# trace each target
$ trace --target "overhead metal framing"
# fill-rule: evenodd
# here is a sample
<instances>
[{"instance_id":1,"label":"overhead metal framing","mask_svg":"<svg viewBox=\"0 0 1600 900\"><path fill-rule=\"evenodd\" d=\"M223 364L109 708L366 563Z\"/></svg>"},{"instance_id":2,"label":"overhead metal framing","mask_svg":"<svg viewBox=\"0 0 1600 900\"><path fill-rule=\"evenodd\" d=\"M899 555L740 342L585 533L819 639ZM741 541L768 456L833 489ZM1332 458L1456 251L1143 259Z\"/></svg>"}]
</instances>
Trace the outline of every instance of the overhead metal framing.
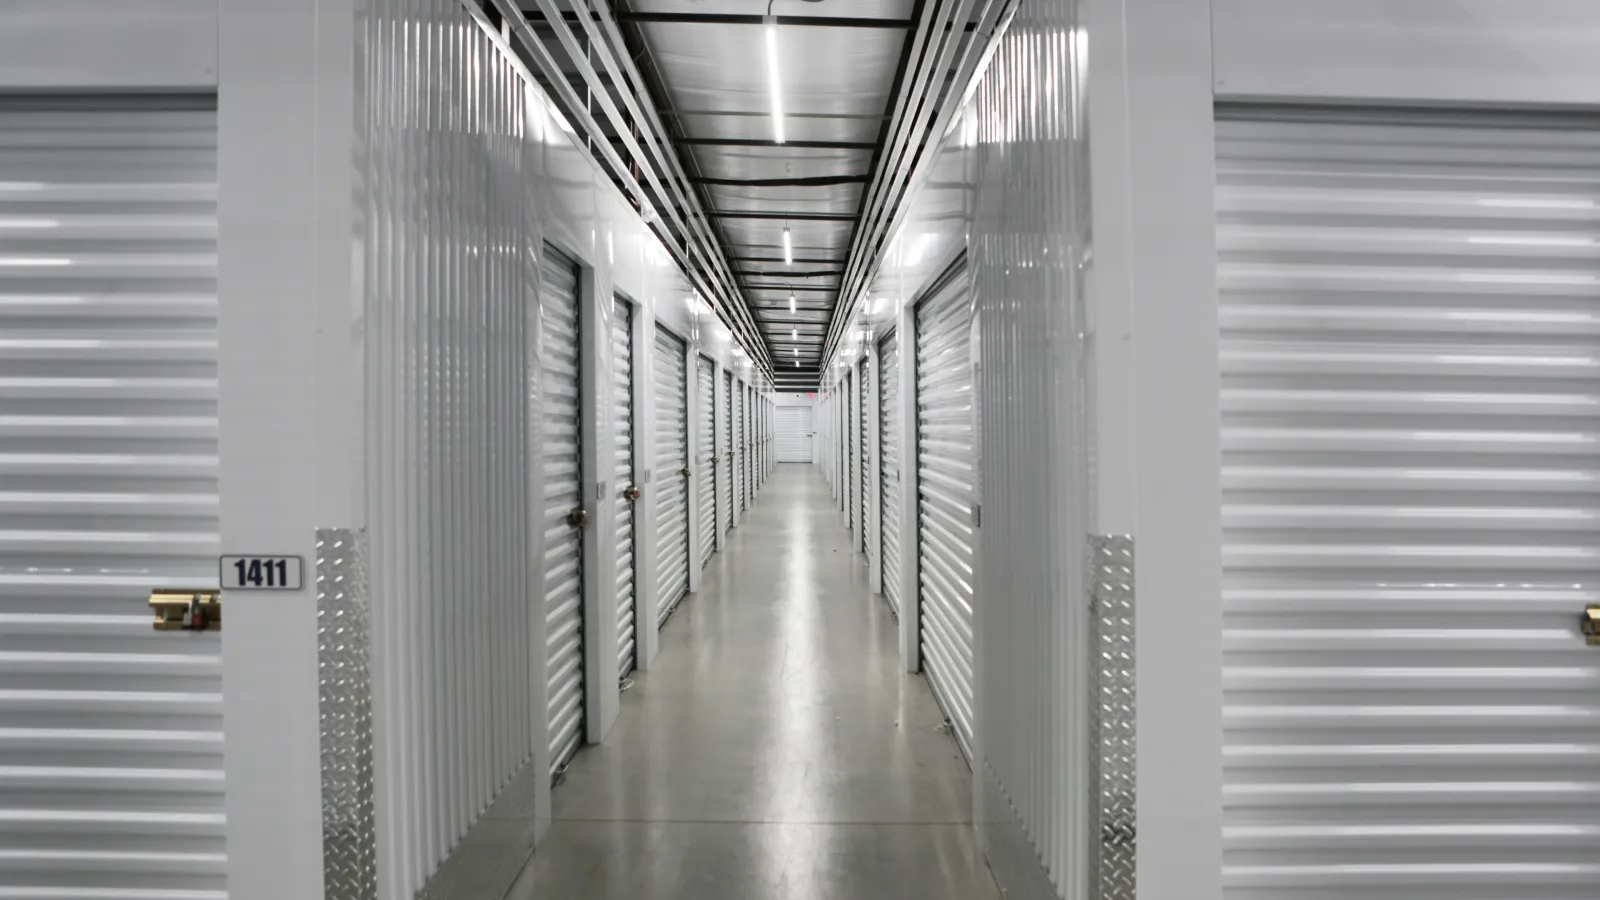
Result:
<instances>
[{"instance_id":1,"label":"overhead metal framing","mask_svg":"<svg viewBox=\"0 0 1600 900\"><path fill-rule=\"evenodd\" d=\"M514 56L536 69L568 122L584 136L590 153L640 212L704 300L748 348L753 360L770 374L773 360L728 264L728 254L653 104L645 94L644 80L624 46L618 23L603 2L590 16L565 16L554 0L532 0L541 25L553 33L562 58L558 59L514 0L474 0L467 8L485 22ZM580 98L569 73L588 89ZM592 111L594 105L610 127L605 129Z\"/></svg>"},{"instance_id":2,"label":"overhead metal framing","mask_svg":"<svg viewBox=\"0 0 1600 900\"><path fill-rule=\"evenodd\" d=\"M884 132L882 151L874 156L874 178L861 200L861 219L853 235L839 302L830 327L823 358L832 363L863 299L872 268L885 249L912 187L920 182L937 151L938 142L960 110L967 88L980 73L1019 0L928 0L920 5L917 28L908 49L906 79L896 93L893 112Z\"/></svg>"}]
</instances>

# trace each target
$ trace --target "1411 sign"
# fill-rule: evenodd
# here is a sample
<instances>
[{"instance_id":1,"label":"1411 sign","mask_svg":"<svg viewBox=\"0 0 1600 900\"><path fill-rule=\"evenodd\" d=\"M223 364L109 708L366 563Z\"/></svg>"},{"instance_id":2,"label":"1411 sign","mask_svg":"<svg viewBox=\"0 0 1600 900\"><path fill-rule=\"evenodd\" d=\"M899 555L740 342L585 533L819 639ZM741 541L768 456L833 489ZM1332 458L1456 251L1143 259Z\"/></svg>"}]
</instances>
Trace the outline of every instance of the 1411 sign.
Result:
<instances>
[{"instance_id":1,"label":"1411 sign","mask_svg":"<svg viewBox=\"0 0 1600 900\"><path fill-rule=\"evenodd\" d=\"M220 582L223 590L300 590L303 585L303 564L301 558L296 556L224 556L220 558Z\"/></svg>"}]
</instances>

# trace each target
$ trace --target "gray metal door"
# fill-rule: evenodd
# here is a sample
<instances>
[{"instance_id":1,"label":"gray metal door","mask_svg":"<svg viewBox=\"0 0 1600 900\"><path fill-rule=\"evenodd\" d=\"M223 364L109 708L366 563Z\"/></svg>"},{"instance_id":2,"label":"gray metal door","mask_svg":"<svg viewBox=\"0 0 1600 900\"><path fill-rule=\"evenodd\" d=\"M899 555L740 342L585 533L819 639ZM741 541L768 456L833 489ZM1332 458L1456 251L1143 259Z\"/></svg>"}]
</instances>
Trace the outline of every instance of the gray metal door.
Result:
<instances>
[{"instance_id":1,"label":"gray metal door","mask_svg":"<svg viewBox=\"0 0 1600 900\"><path fill-rule=\"evenodd\" d=\"M687 592L689 573L688 527L689 479L686 362L687 343L665 329L658 327L655 338L655 458L653 486L657 542L657 621L663 623Z\"/></svg>"},{"instance_id":2,"label":"gray metal door","mask_svg":"<svg viewBox=\"0 0 1600 900\"><path fill-rule=\"evenodd\" d=\"M900 414L898 405L899 369L899 347L897 334L889 333L878 344L879 426L880 517L879 526L883 595L891 608L898 613L899 606L900 548L900 516L899 438Z\"/></svg>"},{"instance_id":3,"label":"gray metal door","mask_svg":"<svg viewBox=\"0 0 1600 900\"><path fill-rule=\"evenodd\" d=\"M871 480L873 472L870 443L871 437L870 420L875 413L871 401L871 388L872 368L864 355L858 366L858 414L857 423L859 456L858 501L860 510L859 519L861 525L858 546L865 553L869 553L871 546L870 526Z\"/></svg>"},{"instance_id":4,"label":"gray metal door","mask_svg":"<svg viewBox=\"0 0 1600 900\"><path fill-rule=\"evenodd\" d=\"M615 299L612 337L613 399L615 446L614 466L616 489L613 495L616 509L618 658L619 676L626 677L636 665L636 580L634 502L628 493L634 486L634 435L632 306L619 296Z\"/></svg>"},{"instance_id":5,"label":"gray metal door","mask_svg":"<svg viewBox=\"0 0 1600 900\"><path fill-rule=\"evenodd\" d=\"M746 456L744 418L744 384L736 379L733 383L731 417L734 479L734 495L737 509L744 510L747 505L747 480L745 476L744 461Z\"/></svg>"},{"instance_id":6,"label":"gray metal door","mask_svg":"<svg viewBox=\"0 0 1600 900\"><path fill-rule=\"evenodd\" d=\"M0 112L0 253L0 332L6 388L0 396L5 443L0 452L0 531L7 537L0 565L0 897L35 898L226 896L220 635L153 631L147 601L152 587L218 587L216 115L208 111Z\"/></svg>"},{"instance_id":7,"label":"gray metal door","mask_svg":"<svg viewBox=\"0 0 1600 900\"><path fill-rule=\"evenodd\" d=\"M582 744L584 719L583 582L582 526L574 512L582 508L578 270L573 260L546 244L541 270L541 351L543 407L544 542L544 585L547 621L548 729L552 772L562 768Z\"/></svg>"},{"instance_id":8,"label":"gray metal door","mask_svg":"<svg viewBox=\"0 0 1600 900\"><path fill-rule=\"evenodd\" d=\"M778 417L777 448L777 463L811 463L813 459L813 425L814 409L809 406L782 406L777 408Z\"/></svg>"},{"instance_id":9,"label":"gray metal door","mask_svg":"<svg viewBox=\"0 0 1600 900\"><path fill-rule=\"evenodd\" d=\"M973 611L975 588L975 488L976 484L973 381L969 346L971 311L966 272L962 271L924 300L916 310L918 517L919 594L923 669L970 760L973 727Z\"/></svg>"},{"instance_id":10,"label":"gray metal door","mask_svg":"<svg viewBox=\"0 0 1600 900\"><path fill-rule=\"evenodd\" d=\"M700 356L697 361L697 433L698 457L695 465L699 510L698 534L700 539L702 568L709 563L716 549L717 515L715 420L715 364L708 358Z\"/></svg>"},{"instance_id":11,"label":"gray metal door","mask_svg":"<svg viewBox=\"0 0 1600 900\"><path fill-rule=\"evenodd\" d=\"M857 512L855 495L858 467L856 457L858 447L855 436L857 400L854 371L847 371L841 385L841 410L843 418L841 431L843 464L841 491L847 527L852 530L852 537L857 521Z\"/></svg>"},{"instance_id":12,"label":"gray metal door","mask_svg":"<svg viewBox=\"0 0 1600 900\"><path fill-rule=\"evenodd\" d=\"M1406 898L1589 900L1600 894L1600 648L1588 647L1575 625L1600 597L1600 470L1600 129L1579 116L1327 112L1219 120L1217 162L1223 519L1225 890L1229 898Z\"/></svg>"},{"instance_id":13,"label":"gray metal door","mask_svg":"<svg viewBox=\"0 0 1600 900\"><path fill-rule=\"evenodd\" d=\"M735 488L733 480L733 396L734 384L731 373L724 372L724 389L719 432L722 439L718 463L723 490L719 492L718 500L724 515L720 521L725 532L731 532L734 520Z\"/></svg>"}]
</instances>

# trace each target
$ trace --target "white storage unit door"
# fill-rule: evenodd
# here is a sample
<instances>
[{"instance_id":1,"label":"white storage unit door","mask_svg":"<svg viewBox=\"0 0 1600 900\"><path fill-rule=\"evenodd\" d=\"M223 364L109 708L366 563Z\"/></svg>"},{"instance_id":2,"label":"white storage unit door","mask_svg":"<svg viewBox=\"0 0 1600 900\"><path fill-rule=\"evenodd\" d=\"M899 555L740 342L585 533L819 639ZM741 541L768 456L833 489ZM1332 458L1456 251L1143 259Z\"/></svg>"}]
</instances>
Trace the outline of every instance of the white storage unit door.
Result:
<instances>
[{"instance_id":1,"label":"white storage unit door","mask_svg":"<svg viewBox=\"0 0 1600 900\"><path fill-rule=\"evenodd\" d=\"M778 406L777 463L811 463L813 459L813 409L809 406Z\"/></svg>"},{"instance_id":2,"label":"white storage unit door","mask_svg":"<svg viewBox=\"0 0 1600 900\"><path fill-rule=\"evenodd\" d=\"M1461 900L1593 900L1600 891L1600 648L1587 648L1575 625L1587 605L1600 602L1600 464L1600 131L1535 118L1374 116L1218 122L1218 217L1222 392L1225 656L1225 886L1232 898L1416 897Z\"/></svg>"},{"instance_id":3,"label":"white storage unit door","mask_svg":"<svg viewBox=\"0 0 1600 900\"><path fill-rule=\"evenodd\" d=\"M216 220L216 115L210 111L23 111L0 107L0 357L6 388L1 394L0 529L6 536L0 556L0 897L226 896L220 634L154 632L147 601L151 587L217 587L218 524Z\"/></svg>"},{"instance_id":4,"label":"white storage unit door","mask_svg":"<svg viewBox=\"0 0 1600 900\"><path fill-rule=\"evenodd\" d=\"M857 473L855 433L856 405L857 400L854 373L848 371L841 383L841 453L844 460L841 487L841 497L846 518L846 525L853 533L856 523L855 493Z\"/></svg>"},{"instance_id":5,"label":"white storage unit door","mask_svg":"<svg viewBox=\"0 0 1600 900\"><path fill-rule=\"evenodd\" d=\"M725 532L732 532L734 517L733 450L733 426L732 409L733 381L731 373L724 372L723 408L721 414L720 431L722 439L721 453L718 464L724 490L720 491L718 499L723 516L720 521Z\"/></svg>"},{"instance_id":6,"label":"white storage unit door","mask_svg":"<svg viewBox=\"0 0 1600 900\"><path fill-rule=\"evenodd\" d=\"M731 420L732 426L732 438L731 445L734 449L734 495L737 509L742 510L746 508L747 480L745 476L744 460L746 456L744 418L744 385L736 379L733 383Z\"/></svg>"},{"instance_id":7,"label":"white storage unit door","mask_svg":"<svg viewBox=\"0 0 1600 900\"><path fill-rule=\"evenodd\" d=\"M579 339L578 268L573 260L546 244L541 271L541 354L543 378L544 582L547 622L548 731L552 772L564 767L583 740L584 693L583 578L582 530L569 523L569 515L582 505L581 433L579 411Z\"/></svg>"},{"instance_id":8,"label":"white storage unit door","mask_svg":"<svg viewBox=\"0 0 1600 900\"><path fill-rule=\"evenodd\" d=\"M713 361L701 355L697 360L697 429L698 459L695 467L696 473L699 518L698 525L702 568L708 563L715 552L717 519L716 496L715 403L715 371Z\"/></svg>"},{"instance_id":9,"label":"white storage unit door","mask_svg":"<svg viewBox=\"0 0 1600 900\"><path fill-rule=\"evenodd\" d=\"M612 353L614 392L615 472L616 488L613 494L616 512L618 652L619 676L626 677L636 664L635 589L636 582L634 504L624 492L634 485L634 440L632 309L628 302L619 297L615 301L612 341Z\"/></svg>"},{"instance_id":10,"label":"white storage unit door","mask_svg":"<svg viewBox=\"0 0 1600 900\"><path fill-rule=\"evenodd\" d=\"M686 342L659 326L655 338L655 374L654 397L656 410L654 483L657 544L657 621L662 623L687 592L689 573L688 525L689 480L683 472L688 465L688 426L686 368Z\"/></svg>"},{"instance_id":11,"label":"white storage unit door","mask_svg":"<svg viewBox=\"0 0 1600 900\"><path fill-rule=\"evenodd\" d=\"M973 626L975 542L975 403L969 348L971 308L964 269L920 304L916 311L918 515L919 594L923 669L970 760L973 731Z\"/></svg>"},{"instance_id":12,"label":"white storage unit door","mask_svg":"<svg viewBox=\"0 0 1600 900\"><path fill-rule=\"evenodd\" d=\"M858 546L865 554L871 546L869 534L872 468L870 450L870 419L875 413L871 401L871 386L872 368L864 355L858 366L858 437L860 469L858 490L860 511L859 520L862 524Z\"/></svg>"},{"instance_id":13,"label":"white storage unit door","mask_svg":"<svg viewBox=\"0 0 1600 900\"><path fill-rule=\"evenodd\" d=\"M900 543L899 470L899 427L900 419L898 403L899 356L897 335L893 332L880 341L878 347L880 511L879 529L883 595L893 611L899 612Z\"/></svg>"}]
</instances>

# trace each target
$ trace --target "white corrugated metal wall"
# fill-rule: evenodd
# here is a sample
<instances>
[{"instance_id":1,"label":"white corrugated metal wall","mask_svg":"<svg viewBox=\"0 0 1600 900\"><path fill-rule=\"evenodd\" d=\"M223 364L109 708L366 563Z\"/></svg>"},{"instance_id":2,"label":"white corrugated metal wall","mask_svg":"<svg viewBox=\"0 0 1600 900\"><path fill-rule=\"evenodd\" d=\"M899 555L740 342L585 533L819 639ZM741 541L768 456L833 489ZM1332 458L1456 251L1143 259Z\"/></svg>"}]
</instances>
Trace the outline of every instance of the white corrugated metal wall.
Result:
<instances>
[{"instance_id":1,"label":"white corrugated metal wall","mask_svg":"<svg viewBox=\"0 0 1600 900\"><path fill-rule=\"evenodd\" d=\"M973 658L976 579L977 449L972 363L970 350L972 311L968 274L964 267L947 278L918 305L916 332L918 468L919 593L923 671L948 716L964 752L971 758L973 733Z\"/></svg>"},{"instance_id":2,"label":"white corrugated metal wall","mask_svg":"<svg viewBox=\"0 0 1600 900\"><path fill-rule=\"evenodd\" d=\"M689 502L688 416L686 372L687 343L659 325L656 332L655 361L655 449L654 510L657 546L657 579L656 610L658 623L663 622L687 592L689 581L688 506Z\"/></svg>"},{"instance_id":3,"label":"white corrugated metal wall","mask_svg":"<svg viewBox=\"0 0 1600 900\"><path fill-rule=\"evenodd\" d=\"M722 489L717 499L719 506L719 525L724 536L730 533L735 524L736 490L733 475L733 445L734 437L732 429L733 391L734 382L731 371L725 371L721 382L722 392L717 407L718 413L717 432L719 436L719 453L717 463Z\"/></svg>"},{"instance_id":4,"label":"white corrugated metal wall","mask_svg":"<svg viewBox=\"0 0 1600 900\"><path fill-rule=\"evenodd\" d=\"M1592 574L1600 545L1594 471L1600 335L1600 130L1591 119L1473 114L1245 110L1217 122L1217 188L1222 390L1225 735L1224 888L1230 899L1344 895L1575 900L1600 896L1600 867L1593 859L1600 814L1585 798L1600 791L1600 668L1572 625L1586 605L1600 602Z\"/></svg>"},{"instance_id":5,"label":"white corrugated metal wall","mask_svg":"<svg viewBox=\"0 0 1600 900\"><path fill-rule=\"evenodd\" d=\"M1091 699L1088 535L1095 531L1089 464L1094 437L1086 401L1090 387L1085 272L1089 261L1084 35L1076 2L1022 4L997 49L968 114L977 180L969 254L978 331L978 420L982 515L978 537L982 608L976 659L980 798L991 863L1012 895L1020 897L1131 897L1131 871L1119 882L1098 884L1086 854L1121 825L1108 820L1105 833L1091 823L1094 741L1087 712Z\"/></svg>"},{"instance_id":6,"label":"white corrugated metal wall","mask_svg":"<svg viewBox=\"0 0 1600 900\"><path fill-rule=\"evenodd\" d=\"M747 454L745 444L746 433L745 424L745 388L743 382L734 378L730 383L730 445L732 449L733 491L732 501L735 509L734 524L739 521L740 515L747 506L748 490L745 462Z\"/></svg>"},{"instance_id":7,"label":"white corrugated metal wall","mask_svg":"<svg viewBox=\"0 0 1600 900\"><path fill-rule=\"evenodd\" d=\"M636 666L636 588L637 582L634 501L629 492L635 487L634 459L636 450L633 437L635 424L633 335L634 319L632 304L620 296L615 299L612 326L613 430L614 478L612 501L615 505L617 638L619 677L626 677Z\"/></svg>"},{"instance_id":8,"label":"white corrugated metal wall","mask_svg":"<svg viewBox=\"0 0 1600 900\"><path fill-rule=\"evenodd\" d=\"M366 21L368 62L375 84L365 121L368 241L386 249L365 255L367 444L379 450L369 461L367 494L374 654L374 744L378 780L380 889L385 900L413 896L511 777L534 756L539 734L533 686L545 673L531 671L529 641L544 631L528 598L543 596L536 560L538 509L532 495L535 453L528 446L541 400L534 330L540 274L525 248L538 246L541 227L530 185L541 149L531 141L528 88L483 34L448 16L420 22L398 4L384 3ZM411 43L388 41L403 19L414 32ZM476 115L463 119L457 112L466 96L474 97ZM475 224L472 229L435 227L445 221ZM432 180L414 177L425 157ZM441 149L443 134L466 138ZM473 597L470 616L458 603ZM424 78L418 60L431 60Z\"/></svg>"},{"instance_id":9,"label":"white corrugated metal wall","mask_svg":"<svg viewBox=\"0 0 1600 900\"><path fill-rule=\"evenodd\" d=\"M870 419L875 413L875 406L872 402L872 367L865 353L857 367L858 406L856 451L859 475L858 482L858 520L860 524L857 547L870 556L871 543L870 524L871 481L874 473L870 443L872 435Z\"/></svg>"},{"instance_id":10,"label":"white corrugated metal wall","mask_svg":"<svg viewBox=\"0 0 1600 900\"><path fill-rule=\"evenodd\" d=\"M700 563L702 567L708 564L717 548L717 526L718 522L717 497L715 395L715 364L708 358L698 355L696 369L698 458L695 465L699 517L697 523L700 545Z\"/></svg>"},{"instance_id":11,"label":"white corrugated metal wall","mask_svg":"<svg viewBox=\"0 0 1600 900\"><path fill-rule=\"evenodd\" d=\"M220 636L152 631L146 599L152 587L217 587L217 118L208 101L75 103L0 106L0 338L4 346L0 526L6 537L0 561L0 897L226 896ZM151 834L173 842L156 851Z\"/></svg>"}]
</instances>

